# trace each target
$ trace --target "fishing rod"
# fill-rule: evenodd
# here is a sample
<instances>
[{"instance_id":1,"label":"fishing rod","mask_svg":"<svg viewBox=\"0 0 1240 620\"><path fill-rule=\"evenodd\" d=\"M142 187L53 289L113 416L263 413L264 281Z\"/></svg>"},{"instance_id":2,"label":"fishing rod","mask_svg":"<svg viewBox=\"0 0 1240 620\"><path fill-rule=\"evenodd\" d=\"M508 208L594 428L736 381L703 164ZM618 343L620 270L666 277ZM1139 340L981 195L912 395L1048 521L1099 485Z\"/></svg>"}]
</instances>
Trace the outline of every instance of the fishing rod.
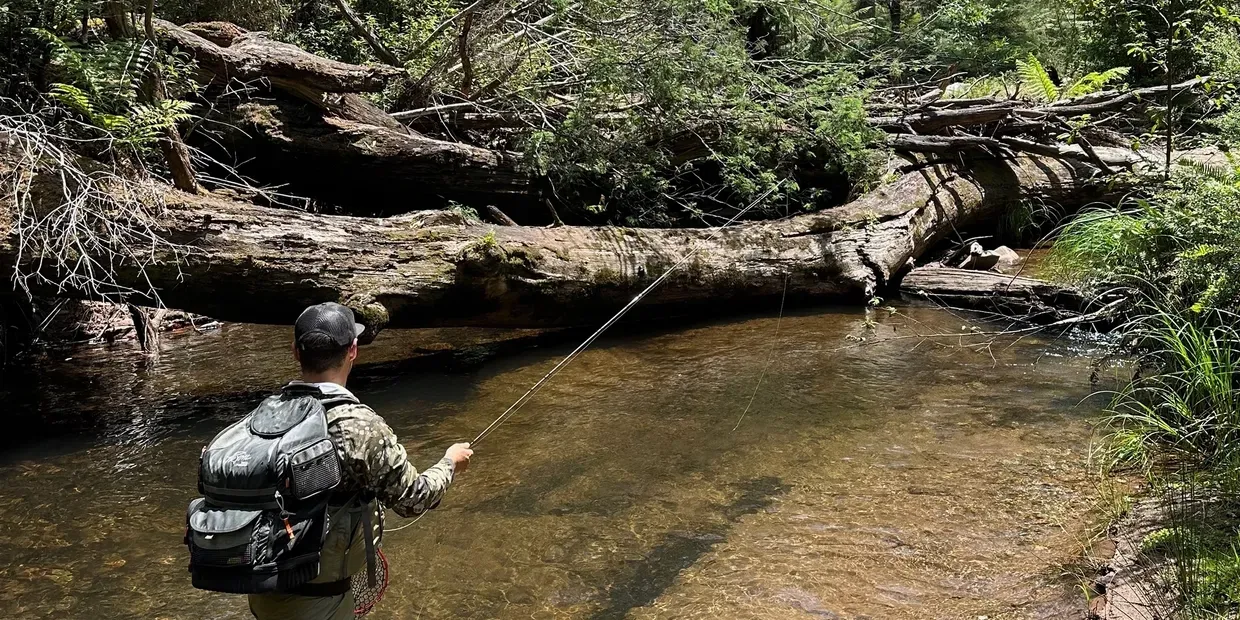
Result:
<instances>
[{"instance_id":1,"label":"fishing rod","mask_svg":"<svg viewBox=\"0 0 1240 620\"><path fill-rule=\"evenodd\" d=\"M666 270L654 281L634 297L614 315L551 369L470 442L471 449L516 413L556 374L583 352L608 329L612 326L678 269L685 265L702 250L703 246L699 244ZM734 223L764 200L777 189L782 186L783 180L768 189L723 224L712 229L707 239L712 241L718 238L723 229ZM411 526L428 513L424 512L410 522L394 528L384 529L384 533L398 531ZM783 302L781 298L781 317ZM787 283L785 278L785 296Z\"/></svg>"}]
</instances>

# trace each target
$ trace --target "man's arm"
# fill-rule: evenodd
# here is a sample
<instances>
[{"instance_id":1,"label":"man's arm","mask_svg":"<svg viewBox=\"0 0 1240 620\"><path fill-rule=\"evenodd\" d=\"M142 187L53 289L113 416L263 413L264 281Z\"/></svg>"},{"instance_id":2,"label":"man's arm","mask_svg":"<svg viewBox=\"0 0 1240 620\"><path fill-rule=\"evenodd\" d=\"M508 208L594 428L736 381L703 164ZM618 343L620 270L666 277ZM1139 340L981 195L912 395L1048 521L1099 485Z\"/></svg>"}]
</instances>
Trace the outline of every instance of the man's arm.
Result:
<instances>
[{"instance_id":1,"label":"man's arm","mask_svg":"<svg viewBox=\"0 0 1240 620\"><path fill-rule=\"evenodd\" d=\"M380 416L364 405L345 406L333 410L332 434L337 443L345 473L365 489L373 491L382 502L402 516L413 517L438 506L461 461L459 449L455 446L436 464L419 474L409 462L406 451L392 430ZM463 455L466 463L469 455Z\"/></svg>"}]
</instances>

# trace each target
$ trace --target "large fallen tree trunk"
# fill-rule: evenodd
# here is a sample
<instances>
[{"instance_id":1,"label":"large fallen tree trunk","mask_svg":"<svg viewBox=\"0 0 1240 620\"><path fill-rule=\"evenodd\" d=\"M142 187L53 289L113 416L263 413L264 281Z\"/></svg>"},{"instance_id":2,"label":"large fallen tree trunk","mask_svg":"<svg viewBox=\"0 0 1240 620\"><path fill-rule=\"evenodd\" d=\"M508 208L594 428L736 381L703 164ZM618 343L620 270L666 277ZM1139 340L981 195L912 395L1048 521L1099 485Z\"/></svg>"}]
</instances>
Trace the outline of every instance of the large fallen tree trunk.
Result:
<instances>
[{"instance_id":1,"label":"large fallen tree trunk","mask_svg":"<svg viewBox=\"0 0 1240 620\"><path fill-rule=\"evenodd\" d=\"M166 306L234 321L289 323L306 304L337 299L357 309L369 326L563 326L599 320L615 310L689 251L695 256L638 307L638 313L657 316L707 306L713 308L777 296L787 282L790 297L861 299L893 289L895 277L928 248L957 229L997 214L1015 202L1035 198L1078 204L1126 189L1095 182L1095 169L1079 162L1029 156L1007 162L983 159L971 163L968 174L931 166L906 175L846 205L822 212L716 230L493 226L466 220L454 212L420 212L382 220L291 212L167 190L161 223L168 239L186 249L141 274L121 269L120 280L141 287L149 282ZM0 256L12 268L16 250L10 226ZM21 269L37 269L30 256ZM151 303L156 300L131 297L127 301Z\"/></svg>"}]
</instances>

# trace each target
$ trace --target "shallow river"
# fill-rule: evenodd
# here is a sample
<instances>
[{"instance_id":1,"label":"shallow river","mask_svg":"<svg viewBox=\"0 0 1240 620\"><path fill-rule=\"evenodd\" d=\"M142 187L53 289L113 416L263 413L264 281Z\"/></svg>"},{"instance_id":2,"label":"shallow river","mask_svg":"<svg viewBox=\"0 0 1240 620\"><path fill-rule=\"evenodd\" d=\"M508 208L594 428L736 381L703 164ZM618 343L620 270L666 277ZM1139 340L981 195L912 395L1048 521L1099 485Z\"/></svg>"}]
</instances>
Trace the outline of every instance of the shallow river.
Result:
<instances>
[{"instance_id":1,"label":"shallow river","mask_svg":"<svg viewBox=\"0 0 1240 620\"><path fill-rule=\"evenodd\" d=\"M861 310L822 311L782 317L760 317L603 339L548 385L528 406L480 445L470 470L459 478L439 510L384 541L394 581L372 618L1062 618L1078 616L1084 602L1063 568L1079 555L1094 491L1085 462L1090 434L1089 357L1074 343L1046 338L1003 339L985 348L957 346L957 337L926 341L917 335L961 332L964 320L938 310L909 308L868 325ZM185 506L194 492L197 455L204 442L292 373L286 327L229 326L212 334L170 340L153 366L124 347L78 351L45 361L41 371L5 379L6 416L15 421L0 453L0 618L248 618L243 598L191 590L182 540ZM575 344L565 342L498 359L469 372L372 377L354 386L402 437L419 468L435 462L449 443L473 437ZM414 346L460 334L391 332L362 350L363 359L395 359ZM739 420L769 359L771 364L746 416Z\"/></svg>"}]
</instances>

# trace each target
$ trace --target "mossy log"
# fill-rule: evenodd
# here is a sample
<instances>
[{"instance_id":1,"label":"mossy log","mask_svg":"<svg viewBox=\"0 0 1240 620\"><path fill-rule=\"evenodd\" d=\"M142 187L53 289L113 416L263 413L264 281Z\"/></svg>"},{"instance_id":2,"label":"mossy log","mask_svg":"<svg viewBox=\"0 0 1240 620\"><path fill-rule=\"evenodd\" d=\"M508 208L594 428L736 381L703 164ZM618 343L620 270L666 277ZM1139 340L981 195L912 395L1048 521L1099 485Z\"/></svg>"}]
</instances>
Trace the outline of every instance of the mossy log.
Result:
<instances>
[{"instance_id":1,"label":"mossy log","mask_svg":"<svg viewBox=\"0 0 1240 620\"><path fill-rule=\"evenodd\" d=\"M120 280L142 287L149 280L166 306L231 321L291 323L305 305L333 299L351 305L371 327L479 326L540 327L590 324L608 316L685 254L695 252L693 259L638 306L633 317L699 312L716 314L780 296L787 278L789 298L861 301L868 296L890 294L911 261L956 230L997 216L1014 203L1034 197L1080 205L1127 189L1096 181L1095 170L1080 162L1029 156L1010 161L978 160L963 174L932 166L903 176L841 207L776 221L748 223L719 230L495 226L468 220L452 211L425 211L389 218L359 218L298 212L167 190L161 223L167 238L185 249L142 275L123 271ZM0 254L13 262L14 241L10 235ZM71 297L74 291L35 291ZM154 303L153 299L129 298L132 303Z\"/></svg>"}]
</instances>

